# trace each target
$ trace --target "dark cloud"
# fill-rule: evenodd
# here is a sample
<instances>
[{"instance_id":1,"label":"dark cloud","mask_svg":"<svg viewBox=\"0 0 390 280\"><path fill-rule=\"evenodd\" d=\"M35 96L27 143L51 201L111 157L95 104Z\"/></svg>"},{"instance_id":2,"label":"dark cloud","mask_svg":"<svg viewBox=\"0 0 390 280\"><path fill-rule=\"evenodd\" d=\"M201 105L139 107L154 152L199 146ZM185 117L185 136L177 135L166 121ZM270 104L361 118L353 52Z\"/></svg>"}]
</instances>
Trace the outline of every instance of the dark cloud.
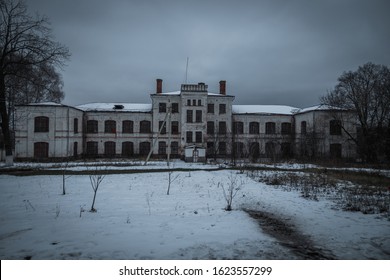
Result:
<instances>
[{"instance_id":1,"label":"dark cloud","mask_svg":"<svg viewBox=\"0 0 390 280\"><path fill-rule=\"evenodd\" d=\"M353 0L335 1L266 1L210 1L173 1L115 0L111 1L81 0L56 1L50 0L28 0L29 9L46 15L50 18L56 39L70 47L72 58L63 74L66 94L65 103L70 104L105 101L149 102L149 94L155 92L155 78L163 78L165 91L176 91L185 80L186 60L189 56L188 82L206 82L210 91L218 91L218 80L226 79L229 93L236 95L236 104L283 104L302 107L319 103L319 98L335 85L343 71L353 70L368 61L390 65L390 36L389 32L390 18L387 14L390 7L388 0L358 1Z\"/></svg>"}]
</instances>

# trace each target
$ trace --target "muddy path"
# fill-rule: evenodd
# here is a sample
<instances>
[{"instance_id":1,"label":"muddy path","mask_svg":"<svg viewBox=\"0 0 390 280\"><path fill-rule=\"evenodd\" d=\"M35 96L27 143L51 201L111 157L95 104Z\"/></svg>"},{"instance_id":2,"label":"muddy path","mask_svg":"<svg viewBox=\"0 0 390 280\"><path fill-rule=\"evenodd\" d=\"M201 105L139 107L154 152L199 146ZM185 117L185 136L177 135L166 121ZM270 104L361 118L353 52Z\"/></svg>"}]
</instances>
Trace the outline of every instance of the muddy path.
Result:
<instances>
[{"instance_id":1,"label":"muddy path","mask_svg":"<svg viewBox=\"0 0 390 280\"><path fill-rule=\"evenodd\" d=\"M245 212L252 218L256 220L263 231L267 234L278 240L281 245L290 249L299 259L318 260L331 260L336 258L330 251L315 245L313 241L307 236L298 231L295 226L289 223L288 220L282 218L272 213L254 210L244 209Z\"/></svg>"}]
</instances>

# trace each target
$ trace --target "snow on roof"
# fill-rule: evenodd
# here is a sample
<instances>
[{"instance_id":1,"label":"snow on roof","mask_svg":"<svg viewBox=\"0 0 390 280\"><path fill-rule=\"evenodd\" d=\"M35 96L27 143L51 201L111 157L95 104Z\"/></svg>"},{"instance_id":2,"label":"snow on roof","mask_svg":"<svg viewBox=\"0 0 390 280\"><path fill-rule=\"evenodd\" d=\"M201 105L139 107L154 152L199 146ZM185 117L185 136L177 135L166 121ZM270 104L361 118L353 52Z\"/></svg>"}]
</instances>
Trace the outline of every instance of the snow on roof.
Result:
<instances>
[{"instance_id":1,"label":"snow on roof","mask_svg":"<svg viewBox=\"0 0 390 280\"><path fill-rule=\"evenodd\" d=\"M295 113L301 109L298 108L281 105L233 105L232 107L233 113L238 114L278 114L291 115Z\"/></svg>"},{"instance_id":2,"label":"snow on roof","mask_svg":"<svg viewBox=\"0 0 390 280\"><path fill-rule=\"evenodd\" d=\"M76 106L76 108L77 108L84 111L107 111L128 112L151 112L152 108L151 104L129 103L87 103L89 104L85 104Z\"/></svg>"},{"instance_id":3,"label":"snow on roof","mask_svg":"<svg viewBox=\"0 0 390 280\"><path fill-rule=\"evenodd\" d=\"M313 111L330 110L341 110L341 108L333 107L327 105L321 104L319 105L313 106L301 109L297 112L295 113L303 113Z\"/></svg>"},{"instance_id":4,"label":"snow on roof","mask_svg":"<svg viewBox=\"0 0 390 280\"><path fill-rule=\"evenodd\" d=\"M162 95L180 95L181 93L181 91L175 91L173 92L164 92L160 94ZM206 93L210 96L225 96L225 95L214 93L208 92Z\"/></svg>"},{"instance_id":5,"label":"snow on roof","mask_svg":"<svg viewBox=\"0 0 390 280\"><path fill-rule=\"evenodd\" d=\"M34 106L67 106L59 103L53 102L41 102L39 103L30 103L27 105L31 106L29 105Z\"/></svg>"}]
</instances>

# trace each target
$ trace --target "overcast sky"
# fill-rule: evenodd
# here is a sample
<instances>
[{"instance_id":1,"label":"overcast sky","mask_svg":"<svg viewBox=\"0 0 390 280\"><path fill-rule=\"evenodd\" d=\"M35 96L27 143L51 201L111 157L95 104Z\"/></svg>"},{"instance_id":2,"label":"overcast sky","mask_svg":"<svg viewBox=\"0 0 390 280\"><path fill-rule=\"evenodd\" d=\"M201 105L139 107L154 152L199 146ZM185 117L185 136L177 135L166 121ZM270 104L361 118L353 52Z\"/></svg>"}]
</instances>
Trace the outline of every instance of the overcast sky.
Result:
<instances>
[{"instance_id":1,"label":"overcast sky","mask_svg":"<svg viewBox=\"0 0 390 280\"><path fill-rule=\"evenodd\" d=\"M65 97L64 104L75 105L92 102L119 102L150 103L150 93L155 93L157 77L163 79L163 91L177 91L185 81L187 56L189 58L188 83L204 82L209 85L209 92L219 92L219 80L227 80L227 93L236 96L235 104L277 104L304 107L319 104L319 98L333 88L343 71L356 70L358 66L368 62L390 66L390 0L336 0L332 1L296 0L241 0L235 1L189 0L27 0L29 10L49 17L56 40L69 47L72 56L63 72Z\"/></svg>"}]
</instances>

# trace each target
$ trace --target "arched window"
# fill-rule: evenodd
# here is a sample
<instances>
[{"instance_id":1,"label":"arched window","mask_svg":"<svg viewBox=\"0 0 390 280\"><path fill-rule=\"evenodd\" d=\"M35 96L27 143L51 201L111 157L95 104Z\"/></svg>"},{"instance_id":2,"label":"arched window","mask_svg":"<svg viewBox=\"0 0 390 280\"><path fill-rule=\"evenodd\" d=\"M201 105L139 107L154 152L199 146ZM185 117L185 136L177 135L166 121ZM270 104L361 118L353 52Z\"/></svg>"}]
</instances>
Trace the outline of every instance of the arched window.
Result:
<instances>
[{"instance_id":1,"label":"arched window","mask_svg":"<svg viewBox=\"0 0 390 280\"><path fill-rule=\"evenodd\" d=\"M122 145L122 156L124 156L128 157L133 156L134 152L134 146L133 142L123 142Z\"/></svg>"},{"instance_id":2,"label":"arched window","mask_svg":"<svg viewBox=\"0 0 390 280\"><path fill-rule=\"evenodd\" d=\"M252 134L259 134L259 123L257 122L250 122L249 127L249 133Z\"/></svg>"},{"instance_id":3,"label":"arched window","mask_svg":"<svg viewBox=\"0 0 390 280\"><path fill-rule=\"evenodd\" d=\"M105 133L116 133L116 121L112 120L106 120L105 123Z\"/></svg>"},{"instance_id":4,"label":"arched window","mask_svg":"<svg viewBox=\"0 0 390 280\"><path fill-rule=\"evenodd\" d=\"M133 121L128 120L124 120L122 123L122 133L133 133Z\"/></svg>"},{"instance_id":5,"label":"arched window","mask_svg":"<svg viewBox=\"0 0 390 280\"><path fill-rule=\"evenodd\" d=\"M266 134L276 134L276 127L275 122L267 122L266 125Z\"/></svg>"},{"instance_id":6,"label":"arched window","mask_svg":"<svg viewBox=\"0 0 390 280\"><path fill-rule=\"evenodd\" d=\"M307 123L306 121L302 121L301 124L301 133L302 135L306 135L307 133Z\"/></svg>"},{"instance_id":7,"label":"arched window","mask_svg":"<svg viewBox=\"0 0 390 280\"><path fill-rule=\"evenodd\" d=\"M292 130L292 128L291 123L285 122L283 124L282 122L281 128L281 132L284 136L285 135L291 134Z\"/></svg>"},{"instance_id":8,"label":"arched window","mask_svg":"<svg viewBox=\"0 0 390 280\"><path fill-rule=\"evenodd\" d=\"M34 122L34 131L37 132L49 132L49 118L44 116L37 116L39 117L35 117Z\"/></svg>"},{"instance_id":9,"label":"arched window","mask_svg":"<svg viewBox=\"0 0 390 280\"><path fill-rule=\"evenodd\" d=\"M140 124L140 133L150 133L151 131L151 125L150 121L144 120L145 121L141 121Z\"/></svg>"},{"instance_id":10,"label":"arched window","mask_svg":"<svg viewBox=\"0 0 390 280\"><path fill-rule=\"evenodd\" d=\"M116 143L112 141L106 141L104 144L104 152L105 156L106 156L110 157L115 156L116 152Z\"/></svg>"},{"instance_id":11,"label":"arched window","mask_svg":"<svg viewBox=\"0 0 390 280\"><path fill-rule=\"evenodd\" d=\"M150 151L150 142L141 142L139 145L139 154L142 155L148 155Z\"/></svg>"},{"instance_id":12,"label":"arched window","mask_svg":"<svg viewBox=\"0 0 390 280\"><path fill-rule=\"evenodd\" d=\"M98 155L98 142L94 141L88 141L86 144L86 154L89 156L94 156Z\"/></svg>"},{"instance_id":13,"label":"arched window","mask_svg":"<svg viewBox=\"0 0 390 280\"><path fill-rule=\"evenodd\" d=\"M46 142L37 142L35 143L34 144L34 158L48 158L48 156L49 144Z\"/></svg>"},{"instance_id":14,"label":"arched window","mask_svg":"<svg viewBox=\"0 0 390 280\"><path fill-rule=\"evenodd\" d=\"M87 123L87 133L98 133L98 121L96 120L88 120Z\"/></svg>"}]
</instances>

